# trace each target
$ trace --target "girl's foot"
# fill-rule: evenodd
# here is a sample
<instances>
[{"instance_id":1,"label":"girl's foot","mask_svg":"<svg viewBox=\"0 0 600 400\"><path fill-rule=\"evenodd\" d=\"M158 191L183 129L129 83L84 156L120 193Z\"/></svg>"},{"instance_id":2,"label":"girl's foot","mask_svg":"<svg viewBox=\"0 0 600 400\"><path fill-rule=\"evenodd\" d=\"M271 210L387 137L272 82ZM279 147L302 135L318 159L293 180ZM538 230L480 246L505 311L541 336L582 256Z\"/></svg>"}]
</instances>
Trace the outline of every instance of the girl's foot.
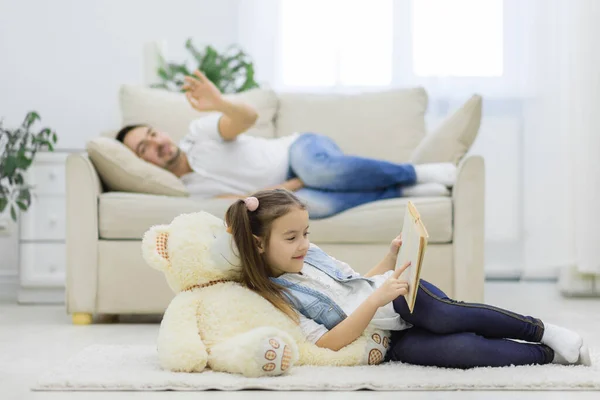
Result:
<instances>
[{"instance_id":1,"label":"girl's foot","mask_svg":"<svg viewBox=\"0 0 600 400\"><path fill-rule=\"evenodd\" d=\"M553 364L568 365L577 365L590 366L592 365L591 358L588 347L584 345L580 348L579 354L579 358L575 363L571 363L567 361L564 357L557 352L554 352L554 358L552 362Z\"/></svg>"},{"instance_id":2,"label":"girl's foot","mask_svg":"<svg viewBox=\"0 0 600 400\"><path fill-rule=\"evenodd\" d=\"M581 336L574 332L565 328L550 324L544 323L544 333L540 343L545 344L551 348L570 364L574 364L578 361L580 354L580 350L583 344L583 340Z\"/></svg>"},{"instance_id":3,"label":"girl's foot","mask_svg":"<svg viewBox=\"0 0 600 400\"><path fill-rule=\"evenodd\" d=\"M589 349L585 344L580 348L579 357L577 364L587 366L589 367L593 365L592 364L591 357L589 351Z\"/></svg>"}]
</instances>

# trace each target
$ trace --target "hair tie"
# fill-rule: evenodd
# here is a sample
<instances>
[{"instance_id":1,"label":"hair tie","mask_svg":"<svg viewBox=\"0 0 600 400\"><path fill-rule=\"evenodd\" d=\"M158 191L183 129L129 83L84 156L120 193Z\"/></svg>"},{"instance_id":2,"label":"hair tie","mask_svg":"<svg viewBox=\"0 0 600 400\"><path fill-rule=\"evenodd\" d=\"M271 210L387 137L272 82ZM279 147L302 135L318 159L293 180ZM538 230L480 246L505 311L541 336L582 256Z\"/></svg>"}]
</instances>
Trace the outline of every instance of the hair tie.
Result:
<instances>
[{"instance_id":1,"label":"hair tie","mask_svg":"<svg viewBox=\"0 0 600 400\"><path fill-rule=\"evenodd\" d=\"M252 212L256 210L258 208L259 204L259 202L257 198L252 196L253 197L246 197L248 198L244 199L244 202L248 210L248 211Z\"/></svg>"}]
</instances>

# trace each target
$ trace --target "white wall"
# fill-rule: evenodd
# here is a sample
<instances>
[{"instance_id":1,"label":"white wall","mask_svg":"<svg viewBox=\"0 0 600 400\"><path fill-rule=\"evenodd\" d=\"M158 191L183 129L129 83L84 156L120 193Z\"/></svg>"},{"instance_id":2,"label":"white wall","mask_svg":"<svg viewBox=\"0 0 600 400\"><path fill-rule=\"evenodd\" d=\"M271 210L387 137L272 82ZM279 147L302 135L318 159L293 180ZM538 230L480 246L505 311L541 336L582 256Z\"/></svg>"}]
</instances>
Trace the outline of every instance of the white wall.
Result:
<instances>
[{"instance_id":1,"label":"white wall","mask_svg":"<svg viewBox=\"0 0 600 400\"><path fill-rule=\"evenodd\" d=\"M40 112L43 124L48 124L60 134L60 147L81 148L87 139L97 134L101 130L115 128L118 124L117 91L120 83L143 83L143 46L145 42L162 39L168 40L168 55L185 55L183 48L186 37L193 37L198 44L212 44L220 48L236 41L237 35L237 12L238 0L173 0L169 2L154 0L88 0L84 1L70 0L0 0L0 114L10 123L19 123L27 110L34 109Z\"/></svg>"},{"instance_id":2,"label":"white wall","mask_svg":"<svg viewBox=\"0 0 600 400\"><path fill-rule=\"evenodd\" d=\"M145 43L157 40L167 40L167 56L180 60L188 56L183 47L186 39L191 36L197 45L209 44L222 48L236 42L238 34L238 0L172 0L168 2L155 0L0 0L0 118L4 119L5 126L19 125L28 110L37 110L42 118L40 126L51 126L59 136L58 148L83 149L86 141L103 131L117 128L119 124L118 101L117 95L120 83L140 84L144 82L143 49ZM0 236L0 283L3 275L15 276L17 257L15 234L8 238Z\"/></svg>"}]
</instances>

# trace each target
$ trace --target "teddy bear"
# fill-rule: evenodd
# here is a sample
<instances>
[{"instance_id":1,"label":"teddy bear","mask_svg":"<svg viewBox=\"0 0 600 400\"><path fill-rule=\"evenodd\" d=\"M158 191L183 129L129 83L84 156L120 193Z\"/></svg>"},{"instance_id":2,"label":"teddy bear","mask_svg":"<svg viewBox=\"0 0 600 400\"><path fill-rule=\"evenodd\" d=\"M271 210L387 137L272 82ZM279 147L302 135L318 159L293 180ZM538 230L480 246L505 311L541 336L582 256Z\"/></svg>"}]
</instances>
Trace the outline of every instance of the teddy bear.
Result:
<instances>
[{"instance_id":1,"label":"teddy bear","mask_svg":"<svg viewBox=\"0 0 600 400\"><path fill-rule=\"evenodd\" d=\"M142 254L148 266L163 272L169 286L176 293L162 317L157 342L158 359L163 369L179 372L199 372L209 370L241 374L248 377L275 376L287 373L295 365L314 365L349 366L381 363L389 346L390 332L368 329L352 343L337 351L321 348L306 340L297 322L259 295L241 284L241 263L232 236L226 231L225 222L206 211L177 215L169 225L155 225L143 235Z\"/></svg>"}]
</instances>

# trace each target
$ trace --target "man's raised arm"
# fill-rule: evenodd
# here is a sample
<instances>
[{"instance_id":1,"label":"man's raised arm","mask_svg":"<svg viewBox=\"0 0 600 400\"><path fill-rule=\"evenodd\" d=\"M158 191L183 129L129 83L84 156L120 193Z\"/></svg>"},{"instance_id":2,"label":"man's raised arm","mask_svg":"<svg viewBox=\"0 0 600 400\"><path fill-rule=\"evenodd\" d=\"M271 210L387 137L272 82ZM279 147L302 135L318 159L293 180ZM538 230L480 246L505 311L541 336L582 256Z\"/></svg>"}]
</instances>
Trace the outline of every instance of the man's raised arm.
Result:
<instances>
[{"instance_id":1,"label":"man's raised arm","mask_svg":"<svg viewBox=\"0 0 600 400\"><path fill-rule=\"evenodd\" d=\"M193 77L189 76L184 78L186 82L183 87L188 101L193 108L200 112L215 111L222 113L218 126L220 134L223 140L230 141L235 139L239 134L243 133L253 126L257 119L258 115L255 109L249 105L237 102L233 102L224 98L217 87L200 71L196 70Z\"/></svg>"}]
</instances>

